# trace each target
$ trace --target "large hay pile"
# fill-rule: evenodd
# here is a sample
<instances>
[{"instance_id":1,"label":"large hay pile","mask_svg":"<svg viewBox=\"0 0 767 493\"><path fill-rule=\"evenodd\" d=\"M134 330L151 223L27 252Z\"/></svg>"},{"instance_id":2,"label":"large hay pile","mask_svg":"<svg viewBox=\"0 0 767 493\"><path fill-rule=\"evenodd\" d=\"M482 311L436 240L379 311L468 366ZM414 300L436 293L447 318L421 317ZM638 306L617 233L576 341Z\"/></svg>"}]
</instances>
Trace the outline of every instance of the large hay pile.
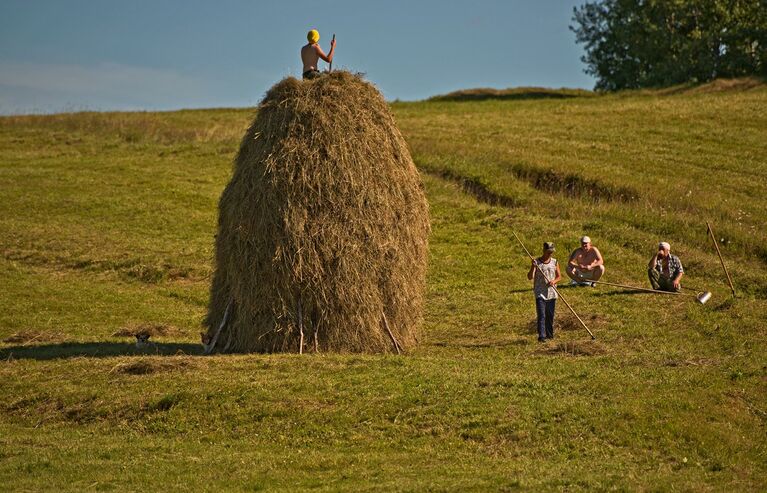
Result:
<instances>
[{"instance_id":1,"label":"large hay pile","mask_svg":"<svg viewBox=\"0 0 767 493\"><path fill-rule=\"evenodd\" d=\"M270 89L259 107L257 117L242 140L232 179L222 194L216 248L216 266L207 318L208 337L215 338L215 350L225 352L269 352L306 350L368 352L399 352L415 345L421 325L429 227L428 208L419 176L404 141L381 94L372 85L347 72L335 72L309 82L288 77Z\"/></svg>"}]
</instances>

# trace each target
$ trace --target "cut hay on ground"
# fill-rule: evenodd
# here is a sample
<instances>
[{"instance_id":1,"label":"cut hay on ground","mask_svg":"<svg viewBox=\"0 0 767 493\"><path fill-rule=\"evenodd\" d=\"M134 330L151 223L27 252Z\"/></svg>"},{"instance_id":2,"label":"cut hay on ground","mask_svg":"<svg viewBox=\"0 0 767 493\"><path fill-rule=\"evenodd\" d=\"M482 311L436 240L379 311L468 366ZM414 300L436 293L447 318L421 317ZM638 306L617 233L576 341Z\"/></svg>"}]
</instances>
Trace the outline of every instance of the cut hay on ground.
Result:
<instances>
[{"instance_id":1,"label":"cut hay on ground","mask_svg":"<svg viewBox=\"0 0 767 493\"><path fill-rule=\"evenodd\" d=\"M145 375L154 373L174 371L184 369L190 366L191 362L187 359L177 358L142 358L118 363L110 371L111 374Z\"/></svg>"},{"instance_id":2,"label":"cut hay on ground","mask_svg":"<svg viewBox=\"0 0 767 493\"><path fill-rule=\"evenodd\" d=\"M126 326L119 329L112 334L113 337L132 337L140 335L144 335L156 337L175 335L180 332L178 328L169 324L157 323L140 323L142 324Z\"/></svg>"},{"instance_id":3,"label":"cut hay on ground","mask_svg":"<svg viewBox=\"0 0 767 493\"><path fill-rule=\"evenodd\" d=\"M415 345L421 325L429 227L427 204L420 179L406 145L381 94L372 85L347 72L335 72L309 82L288 77L269 90L258 110L257 117L243 138L232 176L220 199L215 271L206 325L211 339L222 326L216 341L217 352L269 352L305 350L367 352L399 352Z\"/></svg>"},{"instance_id":4,"label":"cut hay on ground","mask_svg":"<svg viewBox=\"0 0 767 493\"><path fill-rule=\"evenodd\" d=\"M54 332L34 330L22 330L2 339L2 343L15 344L21 344L25 345L55 342L60 342L65 339L64 334L59 332Z\"/></svg>"}]
</instances>

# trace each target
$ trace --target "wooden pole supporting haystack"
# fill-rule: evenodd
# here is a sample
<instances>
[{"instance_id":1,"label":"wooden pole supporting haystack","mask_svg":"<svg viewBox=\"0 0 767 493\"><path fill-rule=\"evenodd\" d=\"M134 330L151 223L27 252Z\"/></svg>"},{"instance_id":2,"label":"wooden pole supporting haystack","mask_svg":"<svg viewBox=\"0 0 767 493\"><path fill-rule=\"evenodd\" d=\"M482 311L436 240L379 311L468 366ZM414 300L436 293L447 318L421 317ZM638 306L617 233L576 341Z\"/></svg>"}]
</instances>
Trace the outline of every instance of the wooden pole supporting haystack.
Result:
<instances>
[{"instance_id":1,"label":"wooden pole supporting haystack","mask_svg":"<svg viewBox=\"0 0 767 493\"><path fill-rule=\"evenodd\" d=\"M218 338L223 329L227 323L231 308L234 300L230 298L225 309L222 319L209 344L204 345L204 354L211 354L217 344Z\"/></svg>"},{"instance_id":2,"label":"wooden pole supporting haystack","mask_svg":"<svg viewBox=\"0 0 767 493\"><path fill-rule=\"evenodd\" d=\"M303 321L302 314L301 297L299 296L297 303L297 310L298 326L300 334L299 354L303 353L304 342Z\"/></svg>"},{"instance_id":3,"label":"wooden pole supporting haystack","mask_svg":"<svg viewBox=\"0 0 767 493\"><path fill-rule=\"evenodd\" d=\"M719 248L718 243L712 229L708 221L706 223L708 232L713 242L721 264L726 276L734 298L736 294L730 275L724 262Z\"/></svg>"},{"instance_id":4,"label":"wooden pole supporting haystack","mask_svg":"<svg viewBox=\"0 0 767 493\"><path fill-rule=\"evenodd\" d=\"M319 323L316 321L313 322L314 326L313 343L314 352L317 353L319 352L318 341L318 335Z\"/></svg>"},{"instance_id":5,"label":"wooden pole supporting haystack","mask_svg":"<svg viewBox=\"0 0 767 493\"><path fill-rule=\"evenodd\" d=\"M398 355L401 354L401 349L399 344L390 329L385 313L382 314L383 318L383 323L386 330L392 341L396 351Z\"/></svg>"}]
</instances>

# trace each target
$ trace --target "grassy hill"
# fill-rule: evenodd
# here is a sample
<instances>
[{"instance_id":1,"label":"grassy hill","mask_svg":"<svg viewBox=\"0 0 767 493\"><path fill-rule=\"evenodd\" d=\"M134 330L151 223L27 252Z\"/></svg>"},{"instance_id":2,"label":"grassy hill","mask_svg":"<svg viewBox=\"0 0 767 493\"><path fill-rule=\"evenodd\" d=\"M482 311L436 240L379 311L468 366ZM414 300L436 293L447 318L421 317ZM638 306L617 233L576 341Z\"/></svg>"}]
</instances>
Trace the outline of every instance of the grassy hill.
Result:
<instances>
[{"instance_id":1,"label":"grassy hill","mask_svg":"<svg viewBox=\"0 0 767 493\"><path fill-rule=\"evenodd\" d=\"M718 91L643 92L568 98L499 98L393 104L394 113L423 175L433 220L425 339L416 351L403 357L337 354L200 356L199 332L208 297L217 199L229 177L239 138L252 118L253 110L214 110L161 113L90 113L0 118L0 341L0 485L9 490L310 490L628 490L755 491L767 489L767 236L764 226L767 216L767 87L757 85ZM659 239L667 240L686 265L686 284L714 291L714 299L702 307L689 298L636 293L604 288L562 288L564 293L598 338L592 342L560 302L558 339L542 345L535 341L533 300L526 274L529 262L510 236L513 227L536 252L544 240L556 241L560 261L588 233L607 259L606 280L645 286L645 266ZM704 224L711 220L740 295L732 301ZM137 350L128 334L138 326L153 330L155 346Z\"/></svg>"}]
</instances>

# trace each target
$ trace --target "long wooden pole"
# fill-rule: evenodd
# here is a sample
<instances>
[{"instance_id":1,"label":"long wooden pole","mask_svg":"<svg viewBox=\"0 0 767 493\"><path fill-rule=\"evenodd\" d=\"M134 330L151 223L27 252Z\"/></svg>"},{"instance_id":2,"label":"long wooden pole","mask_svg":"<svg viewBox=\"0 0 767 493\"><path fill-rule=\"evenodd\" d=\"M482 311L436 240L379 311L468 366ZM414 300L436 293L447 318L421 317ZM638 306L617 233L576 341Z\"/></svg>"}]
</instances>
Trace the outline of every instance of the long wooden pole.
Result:
<instances>
[{"instance_id":1,"label":"long wooden pole","mask_svg":"<svg viewBox=\"0 0 767 493\"><path fill-rule=\"evenodd\" d=\"M735 297L736 293L729 273L725 264L719 248L718 243L711 227L708 221L706 223L708 232L713 242L719 258L723 269L725 273L730 287L732 292L733 297Z\"/></svg>"},{"instance_id":2,"label":"long wooden pole","mask_svg":"<svg viewBox=\"0 0 767 493\"><path fill-rule=\"evenodd\" d=\"M211 354L215 347L219 336L222 330L226 324L228 320L230 309L233 303L233 298L230 298L227 305L222 319L209 344L205 345L204 343L204 354ZM227 348L228 348L229 343L228 341ZM231 336L230 339L231 342Z\"/></svg>"},{"instance_id":3,"label":"long wooden pole","mask_svg":"<svg viewBox=\"0 0 767 493\"><path fill-rule=\"evenodd\" d=\"M595 337L582 319L578 315L566 299L561 294L555 286L551 286L580 323L590 335L593 340ZM514 236L520 244L536 267L538 271L543 277L544 279L548 281L547 277L545 275L540 267L527 249L524 244L513 230L512 231Z\"/></svg>"},{"instance_id":4,"label":"long wooden pole","mask_svg":"<svg viewBox=\"0 0 767 493\"><path fill-rule=\"evenodd\" d=\"M615 287L653 293L660 294L678 295L687 296L691 296L698 297L695 295L674 291L668 291L652 289L621 284L602 281L598 281L586 280L588 282L592 282L597 284L601 284Z\"/></svg>"},{"instance_id":5,"label":"long wooden pole","mask_svg":"<svg viewBox=\"0 0 767 493\"><path fill-rule=\"evenodd\" d=\"M382 318L384 326L390 337L396 350L397 354L401 354L401 349L399 344L389 327L387 318L384 312L383 314L383 318Z\"/></svg>"}]
</instances>

